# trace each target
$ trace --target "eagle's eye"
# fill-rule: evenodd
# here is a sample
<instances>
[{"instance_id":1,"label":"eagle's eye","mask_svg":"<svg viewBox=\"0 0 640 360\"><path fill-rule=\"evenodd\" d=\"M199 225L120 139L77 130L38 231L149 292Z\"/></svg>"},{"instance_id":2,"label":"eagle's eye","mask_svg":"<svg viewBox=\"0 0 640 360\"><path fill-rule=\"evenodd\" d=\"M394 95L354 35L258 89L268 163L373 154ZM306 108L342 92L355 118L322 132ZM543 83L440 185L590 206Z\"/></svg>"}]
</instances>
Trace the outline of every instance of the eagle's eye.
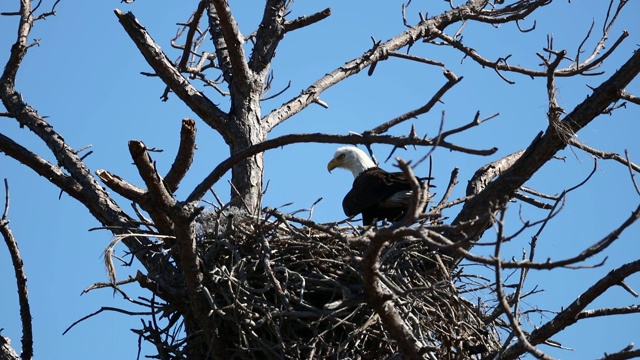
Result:
<instances>
[{"instance_id":1,"label":"eagle's eye","mask_svg":"<svg viewBox=\"0 0 640 360\"><path fill-rule=\"evenodd\" d=\"M337 158L337 159L341 160L345 158L345 154L344 153L340 154Z\"/></svg>"}]
</instances>

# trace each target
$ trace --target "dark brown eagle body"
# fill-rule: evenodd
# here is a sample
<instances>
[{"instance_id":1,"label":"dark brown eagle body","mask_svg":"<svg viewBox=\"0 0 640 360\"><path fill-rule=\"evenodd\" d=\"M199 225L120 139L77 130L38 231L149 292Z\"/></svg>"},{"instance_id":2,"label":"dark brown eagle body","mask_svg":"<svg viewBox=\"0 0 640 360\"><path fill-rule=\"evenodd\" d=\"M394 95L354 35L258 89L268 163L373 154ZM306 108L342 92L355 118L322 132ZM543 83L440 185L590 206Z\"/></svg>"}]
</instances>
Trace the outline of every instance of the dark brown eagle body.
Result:
<instances>
[{"instance_id":1,"label":"dark brown eagle body","mask_svg":"<svg viewBox=\"0 0 640 360\"><path fill-rule=\"evenodd\" d=\"M389 221L394 222L400 220L409 207L412 195L411 186L406 176L403 172L390 173L380 168L360 149L350 146L338 148L331 161L326 165L330 173L332 169L341 168L349 170L354 177L352 188L345 197L342 203L345 214L350 217L361 214L363 218L363 225L371 225L378 221ZM425 178L417 178L422 182Z\"/></svg>"},{"instance_id":2,"label":"dark brown eagle body","mask_svg":"<svg viewBox=\"0 0 640 360\"><path fill-rule=\"evenodd\" d=\"M400 172L390 173L378 167L374 167L364 171L354 179L352 188L346 195L342 203L344 212L348 216L354 216L361 213L363 220L363 225L371 225L377 220L387 220L393 222L398 220L403 216L409 205L411 194L411 187L404 173Z\"/></svg>"}]
</instances>

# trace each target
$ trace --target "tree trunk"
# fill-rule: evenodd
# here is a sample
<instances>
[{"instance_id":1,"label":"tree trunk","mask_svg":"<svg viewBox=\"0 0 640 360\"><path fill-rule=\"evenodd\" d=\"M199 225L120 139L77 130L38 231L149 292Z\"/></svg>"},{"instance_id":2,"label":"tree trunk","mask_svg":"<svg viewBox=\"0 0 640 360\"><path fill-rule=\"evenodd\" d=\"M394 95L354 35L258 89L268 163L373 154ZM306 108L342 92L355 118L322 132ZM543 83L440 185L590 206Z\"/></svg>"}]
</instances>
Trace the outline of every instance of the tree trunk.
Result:
<instances>
[{"instance_id":1,"label":"tree trunk","mask_svg":"<svg viewBox=\"0 0 640 360\"><path fill-rule=\"evenodd\" d=\"M264 156L260 153L241 162L232 168L231 190L231 199L237 201L234 205L245 209L252 214L257 214L261 208ZM265 141L267 136L267 132L260 122L261 113L259 95L248 96L242 107L242 108L234 118L233 124L235 125L233 131L234 135L230 143L230 154L233 155L244 150L250 146Z\"/></svg>"}]
</instances>

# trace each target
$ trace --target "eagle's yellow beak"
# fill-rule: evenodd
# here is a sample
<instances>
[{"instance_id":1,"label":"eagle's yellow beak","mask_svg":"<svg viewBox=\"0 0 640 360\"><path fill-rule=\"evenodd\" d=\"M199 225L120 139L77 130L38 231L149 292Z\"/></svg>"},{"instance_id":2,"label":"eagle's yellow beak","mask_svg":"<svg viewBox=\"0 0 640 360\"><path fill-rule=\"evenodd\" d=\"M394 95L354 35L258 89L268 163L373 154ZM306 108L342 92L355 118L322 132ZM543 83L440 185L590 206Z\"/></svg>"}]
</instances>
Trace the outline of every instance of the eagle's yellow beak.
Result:
<instances>
[{"instance_id":1,"label":"eagle's yellow beak","mask_svg":"<svg viewBox=\"0 0 640 360\"><path fill-rule=\"evenodd\" d=\"M327 168L329 172L330 172L336 168L340 166L340 162L338 159L334 158L327 164Z\"/></svg>"}]
</instances>

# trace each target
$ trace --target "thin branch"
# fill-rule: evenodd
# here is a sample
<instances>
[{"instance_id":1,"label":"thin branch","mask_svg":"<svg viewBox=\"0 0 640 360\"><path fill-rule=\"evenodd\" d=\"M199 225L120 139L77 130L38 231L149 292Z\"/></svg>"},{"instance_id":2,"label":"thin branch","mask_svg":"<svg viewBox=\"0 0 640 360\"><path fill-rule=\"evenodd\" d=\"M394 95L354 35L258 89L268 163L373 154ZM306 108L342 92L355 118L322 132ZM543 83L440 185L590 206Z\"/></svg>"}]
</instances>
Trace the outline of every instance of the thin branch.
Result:
<instances>
[{"instance_id":1,"label":"thin branch","mask_svg":"<svg viewBox=\"0 0 640 360\"><path fill-rule=\"evenodd\" d=\"M586 307L603 294L606 290L622 281L627 277L635 273L640 271L640 260L636 260L613 270L576 298L576 300L557 314L554 318L532 332L528 339L530 343L534 345L542 343L567 327L574 324L579 320L578 316ZM518 343L509 347L505 352L502 358L506 360L516 359L526 351L522 343Z\"/></svg>"},{"instance_id":2,"label":"thin branch","mask_svg":"<svg viewBox=\"0 0 640 360\"><path fill-rule=\"evenodd\" d=\"M308 26L323 20L331 15L331 8L325 8L325 9L313 14L305 16L302 16L290 21L285 21L284 26L284 31L289 32Z\"/></svg>"},{"instance_id":3,"label":"thin branch","mask_svg":"<svg viewBox=\"0 0 640 360\"><path fill-rule=\"evenodd\" d=\"M367 135L367 136L355 134L345 135L335 135L320 133L312 134L299 134L285 135L253 145L237 153L218 164L209 174L192 192L188 197L186 202L199 201L214 184L230 169L236 164L245 159L267 150L291 144L307 142L347 144L368 144L372 143L391 144L397 146L415 145L422 146L434 146L435 142L431 139L413 139L406 137L398 137L386 135ZM474 150L465 148L443 141L441 141L437 146L467 153L478 155L489 155L494 153L498 150L495 148L484 150Z\"/></svg>"},{"instance_id":4,"label":"thin branch","mask_svg":"<svg viewBox=\"0 0 640 360\"><path fill-rule=\"evenodd\" d=\"M438 204L431 209L435 212L439 212L446 207L443 206L447 203L448 199L452 192L454 187L459 183L458 178L459 168L456 167L452 170L448 184L447 188L442 198Z\"/></svg>"},{"instance_id":5,"label":"thin branch","mask_svg":"<svg viewBox=\"0 0 640 360\"><path fill-rule=\"evenodd\" d=\"M615 153L608 152L590 147L574 138L570 138L568 142L569 144L597 157L603 159L611 159L616 161L632 169L637 172L640 172L640 166L634 163L629 161L620 155Z\"/></svg>"},{"instance_id":6,"label":"thin branch","mask_svg":"<svg viewBox=\"0 0 640 360\"><path fill-rule=\"evenodd\" d=\"M536 70L508 64L504 59L499 59L495 61L491 61L481 56L475 49L466 46L460 41L456 40L438 29L433 29L434 35L453 47L459 50L479 64L495 70L500 74L499 71L505 71L522 74L532 77L546 77L548 73L546 70ZM572 66L554 71L554 76L563 77L569 77L582 74L600 65L608 56L612 54L625 38L629 36L628 32L624 31L612 46L602 55L595 59L590 59L588 63L584 62L576 66Z\"/></svg>"},{"instance_id":7,"label":"thin branch","mask_svg":"<svg viewBox=\"0 0 640 360\"><path fill-rule=\"evenodd\" d=\"M421 57L409 54L401 53L400 53L396 51L393 51L388 54L388 56L400 58L430 65L440 66L441 67L445 67L445 64L441 62Z\"/></svg>"},{"instance_id":8,"label":"thin branch","mask_svg":"<svg viewBox=\"0 0 640 360\"><path fill-rule=\"evenodd\" d=\"M473 120L469 123L462 126L458 128L446 131L439 135L441 139L445 139L447 137L454 134L462 132L471 128L479 125L486 121L490 120L500 115L496 113L480 120L480 113L478 110Z\"/></svg>"},{"instance_id":9,"label":"thin branch","mask_svg":"<svg viewBox=\"0 0 640 360\"><path fill-rule=\"evenodd\" d=\"M0 233L3 237L11 258L17 284L17 288L20 310L20 316L22 327L22 359L33 359L33 331L31 314L27 288L27 278L24 269L24 264L18 246L17 242L9 226L8 214L9 208L9 199L10 199L8 182L6 178L4 179L5 191L5 208L0 223Z\"/></svg>"},{"instance_id":10,"label":"thin branch","mask_svg":"<svg viewBox=\"0 0 640 360\"><path fill-rule=\"evenodd\" d=\"M439 102L446 92L462 80L462 77L459 78L450 71L445 69L443 73L447 80L447 81L431 98L426 104L419 108L410 111L384 123L366 132L372 134L381 134L387 132L390 128L403 122L409 119L414 118L431 110L431 108Z\"/></svg>"},{"instance_id":11,"label":"thin branch","mask_svg":"<svg viewBox=\"0 0 640 360\"><path fill-rule=\"evenodd\" d=\"M550 359L549 357L530 343L519 325L519 321L511 310L503 289L502 270L501 262L497 261L495 265L496 287L496 294L499 303L509 320L510 328L517 336L519 340L519 344L521 344L525 351L533 355L539 359ZM494 258L499 259L500 257L500 251L503 237L502 232L503 228L505 211L503 210L500 215L500 220L495 222L498 226L497 241L494 253ZM517 296L514 299L516 306L519 300Z\"/></svg>"},{"instance_id":12,"label":"thin branch","mask_svg":"<svg viewBox=\"0 0 640 360\"><path fill-rule=\"evenodd\" d=\"M458 7L455 11L449 11L424 21L387 41L376 46L370 50L325 75L307 88L298 96L287 102L267 115L263 119L266 129L272 129L285 121L319 99L322 92L349 77L378 62L388 58L390 53L410 45L422 38L431 36L436 29L444 28L453 23L464 20L469 14L478 11L473 2Z\"/></svg>"}]
</instances>

